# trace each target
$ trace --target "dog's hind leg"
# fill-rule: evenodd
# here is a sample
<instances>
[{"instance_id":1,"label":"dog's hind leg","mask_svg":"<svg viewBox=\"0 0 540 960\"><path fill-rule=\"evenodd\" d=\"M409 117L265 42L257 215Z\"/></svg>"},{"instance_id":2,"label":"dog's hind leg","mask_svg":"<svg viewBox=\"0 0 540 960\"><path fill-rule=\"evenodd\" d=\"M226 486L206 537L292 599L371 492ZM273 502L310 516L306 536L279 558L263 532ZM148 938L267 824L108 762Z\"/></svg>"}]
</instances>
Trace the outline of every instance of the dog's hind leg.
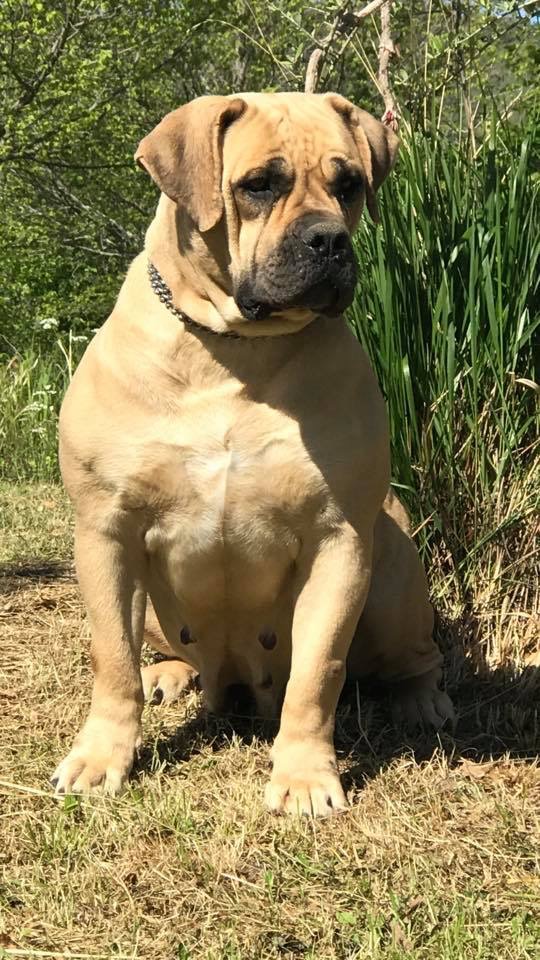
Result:
<instances>
[{"instance_id":1,"label":"dog's hind leg","mask_svg":"<svg viewBox=\"0 0 540 960\"><path fill-rule=\"evenodd\" d=\"M144 640L154 649L168 658L141 668L142 681L145 700L153 704L170 703L180 698L183 693L192 687L198 675L196 670L191 666L178 658L178 654L169 644L164 635L150 600L148 599L145 619Z\"/></svg>"},{"instance_id":2,"label":"dog's hind leg","mask_svg":"<svg viewBox=\"0 0 540 960\"><path fill-rule=\"evenodd\" d=\"M445 691L440 689L443 658L433 638L433 612L429 599L426 577L416 547L409 534L408 517L399 500L390 493L376 522L374 541L374 562L369 594L350 649L347 666L348 677L353 680L375 675L387 685L391 694L393 713L396 721L410 728L421 726L442 727L447 721L454 722L453 704Z\"/></svg>"}]
</instances>

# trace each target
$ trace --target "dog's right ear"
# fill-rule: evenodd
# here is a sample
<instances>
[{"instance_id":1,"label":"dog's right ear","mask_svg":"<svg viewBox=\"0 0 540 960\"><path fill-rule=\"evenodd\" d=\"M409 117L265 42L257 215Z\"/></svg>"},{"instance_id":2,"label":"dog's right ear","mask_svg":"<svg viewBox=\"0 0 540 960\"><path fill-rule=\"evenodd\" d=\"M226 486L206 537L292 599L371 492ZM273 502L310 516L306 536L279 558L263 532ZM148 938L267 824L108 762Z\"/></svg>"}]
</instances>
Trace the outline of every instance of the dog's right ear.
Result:
<instances>
[{"instance_id":1,"label":"dog's right ear","mask_svg":"<svg viewBox=\"0 0 540 960\"><path fill-rule=\"evenodd\" d=\"M223 201L221 189L223 136L226 128L244 112L247 103L240 98L230 99L226 97L206 96L197 99L168 114L140 143L135 154L136 162L149 173L164 194L184 207L201 232L209 230L219 222L223 212Z\"/></svg>"}]
</instances>

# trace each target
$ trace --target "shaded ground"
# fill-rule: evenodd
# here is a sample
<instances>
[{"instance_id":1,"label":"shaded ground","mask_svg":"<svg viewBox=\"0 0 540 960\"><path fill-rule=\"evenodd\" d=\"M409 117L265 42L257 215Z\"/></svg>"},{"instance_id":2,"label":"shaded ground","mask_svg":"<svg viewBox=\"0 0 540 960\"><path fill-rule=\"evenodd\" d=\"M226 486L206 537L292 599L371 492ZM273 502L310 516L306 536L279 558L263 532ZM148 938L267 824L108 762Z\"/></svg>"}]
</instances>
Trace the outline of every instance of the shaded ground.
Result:
<instances>
[{"instance_id":1,"label":"shaded ground","mask_svg":"<svg viewBox=\"0 0 540 960\"><path fill-rule=\"evenodd\" d=\"M349 814L330 822L273 819L264 812L261 801L268 766L266 730L246 718L233 724L206 717L197 693L190 693L180 706L145 708L145 745L129 791L119 799L52 799L46 780L82 721L90 690L87 629L69 561L53 563L54 556L69 556L69 522L59 494L41 490L36 501L26 498L17 520L33 550L21 562L4 566L0 604L0 698L2 709L0 764L0 948L12 955L240 960L301 956L321 960L424 958L428 960L540 959L540 773L536 758L540 741L539 694L535 668L489 670L469 657L462 623L441 622L440 636L449 654L449 678L460 716L456 732L436 740L405 741L391 726L388 704L355 690L345 696L338 715L337 738L341 765L352 806ZM52 504L43 516L35 506L45 498ZM46 533L50 513L53 533Z\"/></svg>"}]
</instances>

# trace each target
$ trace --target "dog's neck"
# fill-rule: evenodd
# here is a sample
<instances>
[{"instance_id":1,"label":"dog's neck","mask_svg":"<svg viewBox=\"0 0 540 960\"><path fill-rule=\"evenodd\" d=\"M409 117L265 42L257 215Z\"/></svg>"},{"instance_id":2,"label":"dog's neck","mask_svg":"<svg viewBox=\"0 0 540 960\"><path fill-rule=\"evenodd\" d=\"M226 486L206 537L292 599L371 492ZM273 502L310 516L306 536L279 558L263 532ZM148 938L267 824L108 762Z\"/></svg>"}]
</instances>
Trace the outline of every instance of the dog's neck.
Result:
<instances>
[{"instance_id":1,"label":"dog's neck","mask_svg":"<svg viewBox=\"0 0 540 960\"><path fill-rule=\"evenodd\" d=\"M149 260L154 264L170 290L175 307L199 324L217 333L233 333L251 338L272 336L297 332L306 325L306 321L292 317L273 317L266 321L248 321L242 315L232 295L232 282L228 267L228 256L217 230L212 230L203 235L196 231L188 217L172 200L162 194L158 205L156 215L146 233L145 249Z\"/></svg>"}]
</instances>

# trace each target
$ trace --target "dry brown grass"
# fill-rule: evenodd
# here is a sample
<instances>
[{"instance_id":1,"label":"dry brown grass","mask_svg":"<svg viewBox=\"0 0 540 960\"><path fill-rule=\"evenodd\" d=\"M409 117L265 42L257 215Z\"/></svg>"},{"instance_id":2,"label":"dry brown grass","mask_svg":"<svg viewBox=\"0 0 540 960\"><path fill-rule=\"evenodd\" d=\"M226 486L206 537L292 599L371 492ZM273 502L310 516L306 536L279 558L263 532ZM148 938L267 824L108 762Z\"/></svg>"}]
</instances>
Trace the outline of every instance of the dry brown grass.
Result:
<instances>
[{"instance_id":1,"label":"dry brown grass","mask_svg":"<svg viewBox=\"0 0 540 960\"><path fill-rule=\"evenodd\" d=\"M0 756L0 955L156 958L160 960L261 960L299 956L321 960L517 960L540 959L540 772L536 760L539 742L538 689L533 668L516 675L508 664L493 670L474 670L463 625L443 621L440 635L449 652L450 681L461 717L454 737L406 742L392 728L386 703L351 693L340 707L337 738L342 768L352 804L349 814L329 822L272 819L264 812L261 800L268 764L264 730L251 721L217 721L205 716L197 693L190 693L180 706L145 709L145 747L130 788L121 798L52 798L46 781L83 718L90 691L87 628L71 569L26 562L31 557L65 560L70 526L59 494L42 489L19 506L18 521L32 550L12 569L4 568L0 652L1 745ZM38 512L40 498L54 504ZM58 533L53 543L47 520Z\"/></svg>"}]
</instances>

